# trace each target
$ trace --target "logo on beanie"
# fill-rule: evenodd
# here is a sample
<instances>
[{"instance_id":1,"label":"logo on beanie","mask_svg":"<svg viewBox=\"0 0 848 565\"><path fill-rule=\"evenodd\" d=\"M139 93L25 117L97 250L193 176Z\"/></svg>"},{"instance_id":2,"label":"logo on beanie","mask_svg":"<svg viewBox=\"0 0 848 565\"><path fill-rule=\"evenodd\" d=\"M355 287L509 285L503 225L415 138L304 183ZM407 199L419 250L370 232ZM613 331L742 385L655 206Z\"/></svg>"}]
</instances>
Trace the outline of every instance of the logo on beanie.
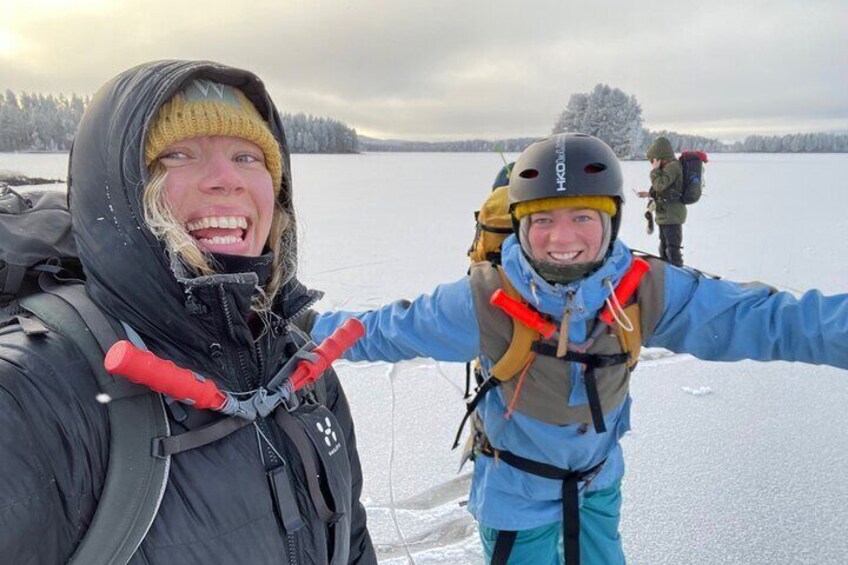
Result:
<instances>
[{"instance_id":1,"label":"logo on beanie","mask_svg":"<svg viewBox=\"0 0 848 565\"><path fill-rule=\"evenodd\" d=\"M233 87L212 81L203 79L196 79L183 91L186 101L191 102L202 102L206 101L223 102L241 109L241 104L237 98Z\"/></svg>"},{"instance_id":2,"label":"logo on beanie","mask_svg":"<svg viewBox=\"0 0 848 565\"><path fill-rule=\"evenodd\" d=\"M565 135L558 135L556 141L555 149L556 153L556 160L555 167L557 190L559 192L566 191L566 166L565 143Z\"/></svg>"}]
</instances>

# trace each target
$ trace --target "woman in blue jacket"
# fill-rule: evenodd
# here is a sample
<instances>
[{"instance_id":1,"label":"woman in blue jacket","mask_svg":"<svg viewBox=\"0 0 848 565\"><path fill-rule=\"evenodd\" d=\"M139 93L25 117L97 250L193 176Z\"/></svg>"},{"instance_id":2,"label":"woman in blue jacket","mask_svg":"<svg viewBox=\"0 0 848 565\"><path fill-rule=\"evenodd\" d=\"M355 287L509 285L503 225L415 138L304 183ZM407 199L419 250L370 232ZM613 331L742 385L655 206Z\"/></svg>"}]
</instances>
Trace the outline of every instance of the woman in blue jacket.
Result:
<instances>
[{"instance_id":1,"label":"woman in blue jacket","mask_svg":"<svg viewBox=\"0 0 848 565\"><path fill-rule=\"evenodd\" d=\"M631 250L617 238L623 206L622 175L614 152L600 140L583 134L560 134L535 142L521 154L510 177L509 196L514 232L503 244L501 267L485 262L475 264L464 279L437 287L433 293L364 313L334 312L318 316L311 331L318 342L351 315L363 320L368 332L346 355L347 359L392 362L418 357L461 362L479 358L482 378L472 417L472 453L475 465L468 508L478 521L485 554L492 563L568 563L612 564L625 562L619 534L620 484L624 469L620 439L630 428L629 374L641 345L663 348L709 360L789 360L848 368L848 295L825 297L813 290L798 298L770 288L707 278L699 273L652 259L634 297L621 304L614 291L635 262ZM505 370L503 363L522 326L489 302L499 288L512 294L546 319L556 331L547 338L536 333L515 364ZM610 323L598 319L606 309Z\"/></svg>"}]
</instances>

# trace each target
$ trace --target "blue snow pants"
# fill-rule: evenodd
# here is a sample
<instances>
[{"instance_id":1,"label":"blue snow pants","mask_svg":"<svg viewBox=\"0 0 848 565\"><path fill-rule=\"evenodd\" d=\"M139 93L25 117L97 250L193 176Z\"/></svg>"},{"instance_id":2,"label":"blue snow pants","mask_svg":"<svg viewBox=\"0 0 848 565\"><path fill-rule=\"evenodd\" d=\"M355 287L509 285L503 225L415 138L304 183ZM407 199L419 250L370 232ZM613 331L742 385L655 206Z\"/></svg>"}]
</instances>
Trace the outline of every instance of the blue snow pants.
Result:
<instances>
[{"instance_id":1,"label":"blue snow pants","mask_svg":"<svg viewBox=\"0 0 848 565\"><path fill-rule=\"evenodd\" d=\"M580 543L581 565L625 565L625 560L619 532L621 501L620 480L608 488L584 495L580 512ZM562 530L562 522L558 522L527 530L519 531L508 560L509 565L563 565L564 556ZM485 562L490 564L498 531L481 525L479 529L485 556Z\"/></svg>"}]
</instances>

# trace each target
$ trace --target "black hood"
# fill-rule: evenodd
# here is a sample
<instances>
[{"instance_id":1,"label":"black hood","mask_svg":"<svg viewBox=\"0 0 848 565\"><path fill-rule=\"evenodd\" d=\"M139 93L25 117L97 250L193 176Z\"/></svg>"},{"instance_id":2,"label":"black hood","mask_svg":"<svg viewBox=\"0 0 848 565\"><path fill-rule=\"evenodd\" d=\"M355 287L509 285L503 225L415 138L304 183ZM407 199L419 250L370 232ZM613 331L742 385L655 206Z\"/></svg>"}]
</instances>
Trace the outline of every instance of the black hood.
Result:
<instances>
[{"instance_id":1,"label":"black hood","mask_svg":"<svg viewBox=\"0 0 848 565\"><path fill-rule=\"evenodd\" d=\"M159 61L138 66L123 73L107 83L95 94L82 119L71 152L68 185L73 228L90 295L107 312L130 325L165 349L190 349L216 341L215 329L190 312L199 310L193 289L208 283L209 276L190 281L177 280L162 243L152 234L143 221L142 194L148 175L144 157L145 142L148 128L159 107L193 79L202 78L237 87L247 96L268 123L282 150L283 178L278 200L294 221L291 186L289 153L280 118L260 79L251 73L211 62L195 61ZM256 281L255 273L242 275L214 275L216 285L235 295L231 301L240 310L248 309Z\"/></svg>"}]
</instances>

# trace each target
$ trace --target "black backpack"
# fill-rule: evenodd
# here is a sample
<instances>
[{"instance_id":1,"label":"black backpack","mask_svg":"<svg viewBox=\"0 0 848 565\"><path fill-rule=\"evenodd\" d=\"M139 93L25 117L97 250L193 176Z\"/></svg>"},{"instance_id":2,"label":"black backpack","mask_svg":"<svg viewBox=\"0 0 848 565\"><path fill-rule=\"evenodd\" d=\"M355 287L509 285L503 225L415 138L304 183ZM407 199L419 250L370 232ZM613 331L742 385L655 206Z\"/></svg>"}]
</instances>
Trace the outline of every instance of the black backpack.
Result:
<instances>
[{"instance_id":1,"label":"black backpack","mask_svg":"<svg viewBox=\"0 0 848 565\"><path fill-rule=\"evenodd\" d=\"M0 184L0 309L12 310L17 300L37 290L36 280L39 273L47 271L56 273L64 263L65 268L80 272L75 243L71 233L70 217L67 208L65 195L58 191L47 191L19 193L7 186Z\"/></svg>"},{"instance_id":2,"label":"black backpack","mask_svg":"<svg viewBox=\"0 0 848 565\"><path fill-rule=\"evenodd\" d=\"M107 374L103 365L104 353L123 336L116 331L116 326L86 294L71 229L71 221L64 193L57 191L27 192L17 193L7 186L0 184L0 327L18 323L22 331L33 338L52 330L71 340L87 360L103 393L111 399L107 406L110 430L109 463L101 497L90 527L69 562L74 565L105 564L127 564L146 534L157 513L168 477L169 459L151 456L151 441L170 434L165 408L161 396L147 389Z\"/></svg>"},{"instance_id":3,"label":"black backpack","mask_svg":"<svg viewBox=\"0 0 848 565\"><path fill-rule=\"evenodd\" d=\"M704 170L703 164L709 161L706 153L699 151L685 151L678 157L682 167L683 175L683 182L680 197L680 201L686 205L694 204L700 200L702 193L704 182L703 174Z\"/></svg>"}]
</instances>

